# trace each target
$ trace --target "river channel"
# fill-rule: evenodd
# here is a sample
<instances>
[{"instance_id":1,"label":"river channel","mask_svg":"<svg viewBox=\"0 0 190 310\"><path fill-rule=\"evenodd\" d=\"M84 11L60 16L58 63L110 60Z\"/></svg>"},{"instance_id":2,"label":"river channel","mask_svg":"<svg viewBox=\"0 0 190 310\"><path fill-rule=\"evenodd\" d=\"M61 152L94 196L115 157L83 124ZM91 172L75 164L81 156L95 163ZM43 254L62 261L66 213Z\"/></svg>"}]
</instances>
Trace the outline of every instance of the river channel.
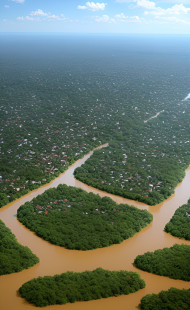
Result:
<instances>
[{"instance_id":1,"label":"river channel","mask_svg":"<svg viewBox=\"0 0 190 310\"><path fill-rule=\"evenodd\" d=\"M170 247L176 243L180 244L184 243L190 245L190 241L186 241L172 236L163 231L165 225L173 215L176 209L183 204L185 204L190 197L190 169L186 170L186 174L184 180L177 187L174 194L168 199L159 205L153 206L148 206L142 203L126 199L95 189L84 184L74 178L73 173L75 169L83 164L92 154L92 152L69 167L67 171L50 183L28 194L0 209L0 218L12 231L15 235L19 243L27 246L39 257L40 261L37 265L21 272L3 276L0 276L0 310L37 310L35 306L29 304L19 296L18 291L19 287L24 283L35 277L49 275L60 274L67 271L72 271L81 272L87 270L93 270L99 267L111 270L126 270L139 272L140 276L145 280L146 284L145 288L135 293L125 296L115 297L86 302L79 302L72 304L49 306L41 309L54 310L113 310L117 309L122 310L133 310L137 309L141 299L144 295L152 293L157 293L162 290L167 290L171 287L181 288L190 288L190 283L183 281L170 279L166 277L158 276L139 270L133 266L133 262L136 256L143 253L166 247ZM49 188L56 187L62 183L84 189L88 192L92 192L100 195L101 197L108 196L118 203L126 203L141 209L145 209L152 213L153 217L153 222L136 235L118 245L115 245L105 248L87 251L68 250L51 244L38 237L32 232L19 223L16 217L17 209L24 203L31 200Z\"/></svg>"}]
</instances>

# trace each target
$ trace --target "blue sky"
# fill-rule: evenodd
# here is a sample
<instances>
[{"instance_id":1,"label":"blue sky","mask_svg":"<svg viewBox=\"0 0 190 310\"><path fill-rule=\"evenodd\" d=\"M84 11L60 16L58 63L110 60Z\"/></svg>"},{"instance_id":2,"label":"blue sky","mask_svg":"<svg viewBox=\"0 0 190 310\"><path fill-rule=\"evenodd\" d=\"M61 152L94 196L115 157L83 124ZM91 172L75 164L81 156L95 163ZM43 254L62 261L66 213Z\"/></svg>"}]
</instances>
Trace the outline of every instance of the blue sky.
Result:
<instances>
[{"instance_id":1,"label":"blue sky","mask_svg":"<svg viewBox=\"0 0 190 310\"><path fill-rule=\"evenodd\" d=\"M130 33L173 34L190 34L190 0L168 0L164 1L134 0L107 0L98 2L94 1L72 0L0 0L0 32L47 32L100 33Z\"/></svg>"}]
</instances>

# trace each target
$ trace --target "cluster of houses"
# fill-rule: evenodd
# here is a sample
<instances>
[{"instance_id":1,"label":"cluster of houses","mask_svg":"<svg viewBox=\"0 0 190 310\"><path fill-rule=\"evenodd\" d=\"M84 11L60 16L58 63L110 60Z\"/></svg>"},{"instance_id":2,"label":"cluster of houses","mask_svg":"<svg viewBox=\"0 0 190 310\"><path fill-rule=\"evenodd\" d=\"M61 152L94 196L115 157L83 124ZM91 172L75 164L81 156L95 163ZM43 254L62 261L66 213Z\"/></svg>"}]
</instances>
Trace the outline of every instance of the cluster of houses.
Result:
<instances>
[{"instance_id":1,"label":"cluster of houses","mask_svg":"<svg viewBox=\"0 0 190 310\"><path fill-rule=\"evenodd\" d=\"M38 204L34 206L34 209L35 213L42 214L48 214L48 212L52 211L56 211L60 212L61 211L68 212L69 209L67 208L71 208L72 204L73 203L68 203L68 199L65 199L67 198L59 200L51 201L46 205L40 205Z\"/></svg>"}]
</instances>

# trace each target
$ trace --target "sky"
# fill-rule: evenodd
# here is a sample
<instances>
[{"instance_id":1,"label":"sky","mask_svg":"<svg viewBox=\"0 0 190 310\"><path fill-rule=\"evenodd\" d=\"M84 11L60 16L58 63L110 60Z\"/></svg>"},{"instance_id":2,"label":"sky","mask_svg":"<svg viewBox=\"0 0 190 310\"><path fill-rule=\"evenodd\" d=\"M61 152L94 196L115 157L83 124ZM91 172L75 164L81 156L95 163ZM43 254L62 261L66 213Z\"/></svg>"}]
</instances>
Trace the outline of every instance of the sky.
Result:
<instances>
[{"instance_id":1,"label":"sky","mask_svg":"<svg viewBox=\"0 0 190 310\"><path fill-rule=\"evenodd\" d=\"M72 0L0 0L0 32L51 32L74 33L110 33L143 34L190 34L190 0L162 0L158 1L140 0L107 0L98 2L94 1Z\"/></svg>"}]
</instances>

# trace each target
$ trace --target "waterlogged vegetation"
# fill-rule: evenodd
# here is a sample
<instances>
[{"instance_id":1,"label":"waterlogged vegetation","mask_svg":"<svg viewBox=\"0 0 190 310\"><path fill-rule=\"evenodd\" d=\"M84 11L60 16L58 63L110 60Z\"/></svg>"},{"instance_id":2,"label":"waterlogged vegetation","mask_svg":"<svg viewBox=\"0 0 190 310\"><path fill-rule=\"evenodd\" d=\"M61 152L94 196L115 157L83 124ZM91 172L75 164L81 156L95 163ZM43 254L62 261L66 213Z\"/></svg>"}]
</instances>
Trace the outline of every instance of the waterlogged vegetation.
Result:
<instances>
[{"instance_id":1,"label":"waterlogged vegetation","mask_svg":"<svg viewBox=\"0 0 190 310\"><path fill-rule=\"evenodd\" d=\"M176 279L187 281L190 281L190 266L189 262L190 254L190 246L185 244L179 245L175 244L173 247L156 250L155 252L148 252L143 255L138 255L134 262L135 266L145 271L159 275L163 276L167 276L171 278Z\"/></svg>"},{"instance_id":2,"label":"waterlogged vegetation","mask_svg":"<svg viewBox=\"0 0 190 310\"><path fill-rule=\"evenodd\" d=\"M147 210L139 210L135 207L122 204L118 205L112 200L107 197L102 198L98 195L92 193L88 193L80 189L65 185L59 185L57 189L53 188L46 191L41 195L31 201L26 203L18 209L17 216L20 222L33 231L39 236L46 240L50 241L51 243L65 247L69 249L86 250L109 246L113 244L121 243L122 241L131 237L152 221L152 216Z\"/></svg>"},{"instance_id":3,"label":"waterlogged vegetation","mask_svg":"<svg viewBox=\"0 0 190 310\"><path fill-rule=\"evenodd\" d=\"M175 213L171 219L169 223L167 223L164 229L164 230L172 235L183 239L190 240L190 199L189 199L187 204L184 205L178 208Z\"/></svg>"},{"instance_id":4,"label":"waterlogged vegetation","mask_svg":"<svg viewBox=\"0 0 190 310\"><path fill-rule=\"evenodd\" d=\"M183 179L185 169L190 163L190 122L189 87L190 83L189 68L189 46L184 42L173 47L167 38L165 42L152 38L151 45L146 38L141 39L129 38L102 39L80 38L80 44L73 38L32 39L26 43L25 39L17 37L16 45L8 38L1 44L0 105L0 155L0 207L51 180L67 169L69 165L97 146L108 141L110 147L96 152L83 167L76 170L75 174L77 178L90 185L112 193L154 205L164 200L172 194L176 185ZM24 224L45 239L72 249L80 249L85 250L121 242L146 226L152 219L150 214L125 205L115 205L109 198L100 199L92 195L86 196L80 191L75 197L58 195L63 190L60 188L42 196L20 208L18 216ZM144 282L132 273L119 272L119 281L115 281L116 273L105 271L99 269L93 272L86 272L81 274L69 273L59 276L35 279L24 285L19 292L30 302L40 306L100 298L129 293L144 287ZM139 268L162 275L189 281L189 247L176 245L172 248L145 254L141 260L138 256ZM12 273L12 265L15 255L10 245L10 236L3 245L4 238L2 235L1 261L6 263L2 269ZM188 214L184 219L184 212L177 220L177 235L186 239ZM172 304L182 310L188 294L183 298L175 291L175 298L172 294ZM16 253L16 265L23 264L23 260ZM24 258L28 257L29 250L25 248ZM9 256L3 256L7 247ZM165 303L170 297L163 295ZM126 286L123 276L128 280ZM178 226L183 225L183 232Z\"/></svg>"},{"instance_id":5,"label":"waterlogged vegetation","mask_svg":"<svg viewBox=\"0 0 190 310\"><path fill-rule=\"evenodd\" d=\"M140 140L142 134L138 134L139 138L134 135L125 139L122 137L116 141L112 141L106 149L98 150L80 167L75 170L75 177L81 181L96 188L127 198L140 201L152 205L160 203L173 193L176 186L184 178L184 166L178 167L176 159L171 158L171 154L165 150L165 154L162 154L162 148L145 147L144 145L137 147L136 145L141 144Z\"/></svg>"},{"instance_id":6,"label":"waterlogged vegetation","mask_svg":"<svg viewBox=\"0 0 190 310\"><path fill-rule=\"evenodd\" d=\"M31 251L28 247L25 247L19 244L10 229L6 227L4 223L0 220L0 275L8 274L21 271L22 270L30 267L34 265L39 262L39 260Z\"/></svg>"},{"instance_id":7,"label":"waterlogged vegetation","mask_svg":"<svg viewBox=\"0 0 190 310\"><path fill-rule=\"evenodd\" d=\"M190 162L189 140L190 132L190 121L188 116L190 112L188 68L185 55L181 56L189 48L178 50L168 58L165 43L162 53L159 48L164 43L151 38L153 43L127 38L115 38L113 45L109 39L81 38L79 49L77 40L67 37L48 40L42 37L40 42L34 38L25 45L25 38L19 38L19 43L12 55L13 45L11 39L2 42L1 57L3 63L0 78L0 118L1 122L0 135L0 151L1 155L0 168L0 206L4 205L27 192L48 182L60 174L73 162L98 145L108 142L110 148L98 152L81 168L76 171L76 177L89 184L107 191L154 205L162 201L172 194L176 185L184 176L184 171ZM152 56L144 52L144 46L147 46ZM167 40L169 51L171 47Z\"/></svg>"},{"instance_id":8,"label":"waterlogged vegetation","mask_svg":"<svg viewBox=\"0 0 190 310\"><path fill-rule=\"evenodd\" d=\"M35 306L42 307L50 305L72 303L79 301L86 301L95 299L106 298L113 296L118 296L124 294L126 295L137 291L145 287L145 283L144 282L137 273L124 271L110 271L99 268L93 271L86 271L81 273L67 272L60 275L56 275L52 277L48 276L41 278L34 279L22 285L19 291L22 297L26 299L30 303L34 304Z\"/></svg>"},{"instance_id":9,"label":"waterlogged vegetation","mask_svg":"<svg viewBox=\"0 0 190 310\"><path fill-rule=\"evenodd\" d=\"M174 288L171 288L167 291L162 291L158 294L151 294L144 296L141 300L140 308L143 310L161 310L159 309L166 310L189 310L190 308L190 289L187 290L183 289L182 290Z\"/></svg>"}]
</instances>

